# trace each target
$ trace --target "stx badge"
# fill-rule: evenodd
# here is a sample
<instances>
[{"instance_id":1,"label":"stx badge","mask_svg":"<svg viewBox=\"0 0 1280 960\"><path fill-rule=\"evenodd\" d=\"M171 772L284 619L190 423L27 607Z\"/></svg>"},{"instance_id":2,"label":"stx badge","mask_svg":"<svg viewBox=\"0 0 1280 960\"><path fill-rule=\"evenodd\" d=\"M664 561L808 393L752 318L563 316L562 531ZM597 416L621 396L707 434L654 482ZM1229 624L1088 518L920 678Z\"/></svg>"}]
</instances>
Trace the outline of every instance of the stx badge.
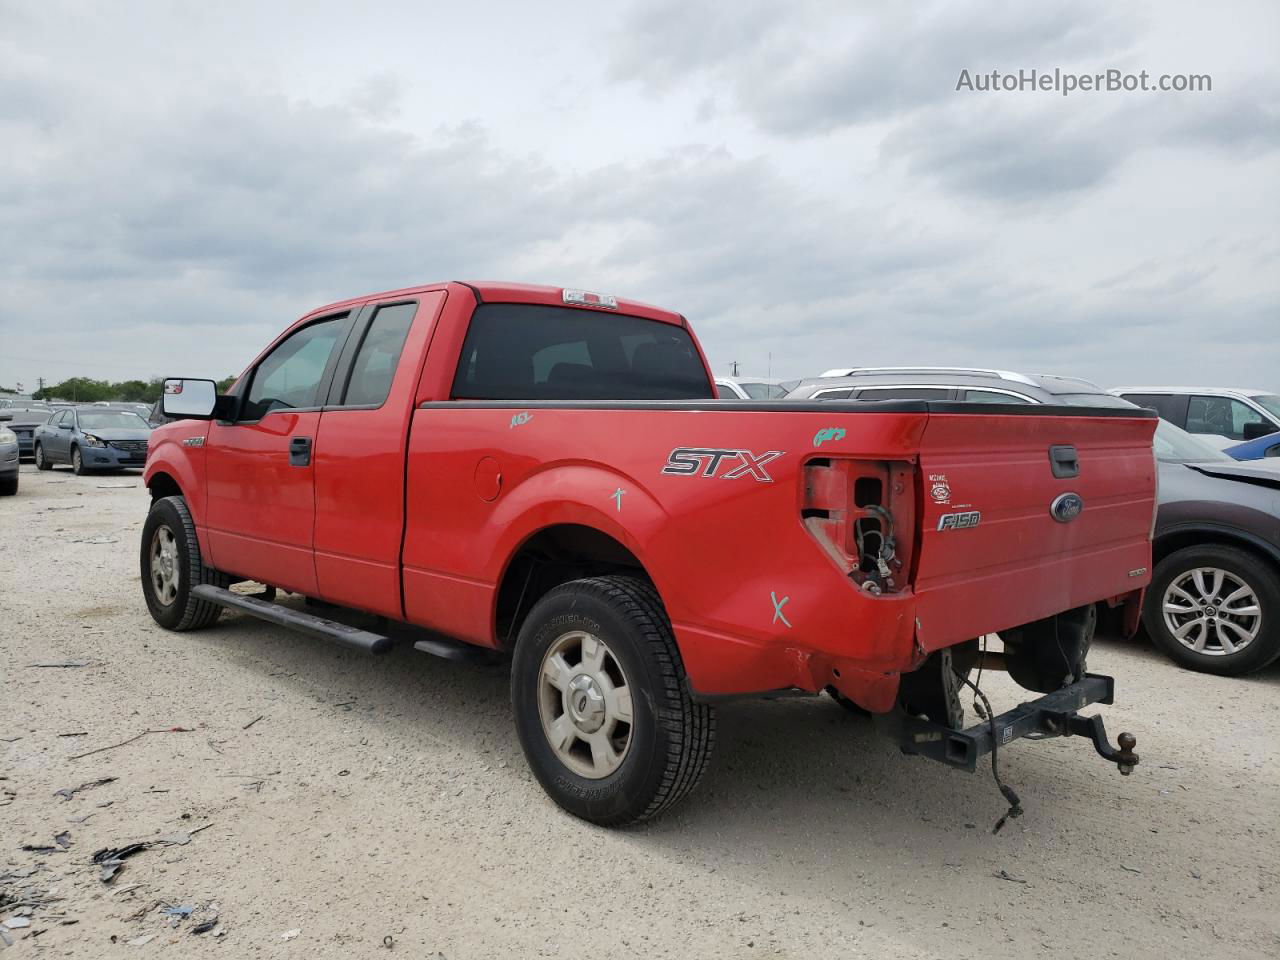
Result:
<instances>
[{"instance_id":1,"label":"stx badge","mask_svg":"<svg viewBox=\"0 0 1280 960\"><path fill-rule=\"evenodd\" d=\"M976 511L965 512L940 515L937 531L966 529L976 527L980 522L980 512Z\"/></svg>"},{"instance_id":2,"label":"stx badge","mask_svg":"<svg viewBox=\"0 0 1280 960\"><path fill-rule=\"evenodd\" d=\"M764 468L765 464L782 455L785 451L768 451L758 455L748 450L701 448L675 448L670 454L661 473L671 475L713 477L718 475L724 479L733 479L744 476L750 476L759 482L772 482L772 478ZM720 473L722 465L727 469Z\"/></svg>"}]
</instances>

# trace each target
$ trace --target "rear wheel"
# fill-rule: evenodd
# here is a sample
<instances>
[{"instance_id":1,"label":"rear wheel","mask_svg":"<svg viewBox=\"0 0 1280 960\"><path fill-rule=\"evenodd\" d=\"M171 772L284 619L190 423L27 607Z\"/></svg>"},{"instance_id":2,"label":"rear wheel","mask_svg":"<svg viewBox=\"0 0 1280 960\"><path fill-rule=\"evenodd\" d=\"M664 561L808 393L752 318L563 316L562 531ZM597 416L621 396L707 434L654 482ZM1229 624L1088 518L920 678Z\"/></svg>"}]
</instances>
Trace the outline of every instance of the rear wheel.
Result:
<instances>
[{"instance_id":1,"label":"rear wheel","mask_svg":"<svg viewBox=\"0 0 1280 960\"><path fill-rule=\"evenodd\" d=\"M33 454L37 470L46 471L52 469L52 463L46 457L42 444L37 442L34 446Z\"/></svg>"},{"instance_id":2,"label":"rear wheel","mask_svg":"<svg viewBox=\"0 0 1280 960\"><path fill-rule=\"evenodd\" d=\"M535 605L522 627L513 660L512 691L518 734L529 764L545 791L568 812L595 823L612 827L655 817L694 788L708 765L715 738L715 716L712 707L692 701L679 653L662 603L651 585L632 577L610 576L573 581L553 589Z\"/></svg>"},{"instance_id":3,"label":"rear wheel","mask_svg":"<svg viewBox=\"0 0 1280 960\"><path fill-rule=\"evenodd\" d=\"M178 495L159 499L153 503L143 528L140 553L141 575L144 596L150 613L158 624L170 630L183 631L208 626L216 621L221 610L219 606L198 599L190 593L193 586L199 584L227 585L227 578L203 564L193 522L184 499Z\"/></svg>"},{"instance_id":4,"label":"rear wheel","mask_svg":"<svg viewBox=\"0 0 1280 960\"><path fill-rule=\"evenodd\" d=\"M1280 656L1280 574L1273 565L1246 551L1226 545L1211 544L1184 548L1167 556L1158 565L1144 601L1143 624L1160 650L1180 665L1199 671L1232 677L1256 671Z\"/></svg>"}]
</instances>

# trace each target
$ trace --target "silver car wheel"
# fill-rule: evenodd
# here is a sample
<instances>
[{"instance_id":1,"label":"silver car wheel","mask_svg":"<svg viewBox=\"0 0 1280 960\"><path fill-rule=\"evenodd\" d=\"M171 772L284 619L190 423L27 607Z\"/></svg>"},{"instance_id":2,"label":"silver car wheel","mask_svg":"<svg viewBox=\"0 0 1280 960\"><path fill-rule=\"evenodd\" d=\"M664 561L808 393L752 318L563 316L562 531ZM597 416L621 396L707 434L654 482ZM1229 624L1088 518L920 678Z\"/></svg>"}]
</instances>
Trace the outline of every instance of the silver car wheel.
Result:
<instances>
[{"instance_id":1,"label":"silver car wheel","mask_svg":"<svg viewBox=\"0 0 1280 960\"><path fill-rule=\"evenodd\" d=\"M601 779L614 772L624 760L632 740L633 722L632 699L627 679L618 660L605 642L591 633L575 631L558 636L544 655L539 676L539 710L543 731L560 761L574 773L587 779Z\"/></svg>"},{"instance_id":2,"label":"silver car wheel","mask_svg":"<svg viewBox=\"0 0 1280 960\"><path fill-rule=\"evenodd\" d=\"M157 527L153 535L150 547L150 573L154 594L157 601L165 606L171 605L176 598L180 581L180 568L176 538L168 526L162 525Z\"/></svg>"},{"instance_id":3,"label":"silver car wheel","mask_svg":"<svg viewBox=\"0 0 1280 960\"><path fill-rule=\"evenodd\" d=\"M1262 613L1258 598L1253 588L1235 574L1221 568L1199 567L1184 572L1171 581L1162 600L1162 612L1165 625L1177 641L1194 652L1209 656L1230 656L1242 651L1257 639L1262 623Z\"/></svg>"}]
</instances>

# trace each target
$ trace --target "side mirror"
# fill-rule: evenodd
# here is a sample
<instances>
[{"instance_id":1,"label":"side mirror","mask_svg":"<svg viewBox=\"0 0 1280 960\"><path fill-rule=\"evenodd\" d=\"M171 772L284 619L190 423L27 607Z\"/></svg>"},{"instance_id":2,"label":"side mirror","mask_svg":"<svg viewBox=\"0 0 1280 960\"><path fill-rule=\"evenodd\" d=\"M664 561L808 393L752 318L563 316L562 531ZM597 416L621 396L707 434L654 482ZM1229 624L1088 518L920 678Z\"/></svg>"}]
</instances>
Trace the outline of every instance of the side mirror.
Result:
<instances>
[{"instance_id":1,"label":"side mirror","mask_svg":"<svg viewBox=\"0 0 1280 960\"><path fill-rule=\"evenodd\" d=\"M69 422L63 422L58 425L60 430L65 430L69 431L73 429L73 424Z\"/></svg>"},{"instance_id":2,"label":"side mirror","mask_svg":"<svg viewBox=\"0 0 1280 960\"><path fill-rule=\"evenodd\" d=\"M211 380L187 379L165 379L161 400L161 408L165 416L181 419L212 419L217 399L216 384Z\"/></svg>"},{"instance_id":3,"label":"side mirror","mask_svg":"<svg viewBox=\"0 0 1280 960\"><path fill-rule=\"evenodd\" d=\"M1253 440L1277 432L1277 428L1272 424L1255 421L1244 423L1242 431L1243 435L1245 441Z\"/></svg>"}]
</instances>

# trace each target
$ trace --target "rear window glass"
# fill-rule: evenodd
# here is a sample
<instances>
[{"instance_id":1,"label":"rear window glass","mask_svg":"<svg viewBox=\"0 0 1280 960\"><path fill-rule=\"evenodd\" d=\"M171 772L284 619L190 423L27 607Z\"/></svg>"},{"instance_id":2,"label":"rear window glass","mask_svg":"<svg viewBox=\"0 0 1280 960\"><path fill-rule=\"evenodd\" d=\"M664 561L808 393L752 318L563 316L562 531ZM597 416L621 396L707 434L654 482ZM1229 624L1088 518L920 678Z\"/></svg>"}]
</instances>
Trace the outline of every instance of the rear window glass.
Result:
<instances>
[{"instance_id":1,"label":"rear window glass","mask_svg":"<svg viewBox=\"0 0 1280 960\"><path fill-rule=\"evenodd\" d=\"M626 400L713 399L712 386L690 336L683 327L635 317L568 308L525 304L484 304L474 312L462 350L452 394L457 399L526 400Z\"/></svg>"}]
</instances>

